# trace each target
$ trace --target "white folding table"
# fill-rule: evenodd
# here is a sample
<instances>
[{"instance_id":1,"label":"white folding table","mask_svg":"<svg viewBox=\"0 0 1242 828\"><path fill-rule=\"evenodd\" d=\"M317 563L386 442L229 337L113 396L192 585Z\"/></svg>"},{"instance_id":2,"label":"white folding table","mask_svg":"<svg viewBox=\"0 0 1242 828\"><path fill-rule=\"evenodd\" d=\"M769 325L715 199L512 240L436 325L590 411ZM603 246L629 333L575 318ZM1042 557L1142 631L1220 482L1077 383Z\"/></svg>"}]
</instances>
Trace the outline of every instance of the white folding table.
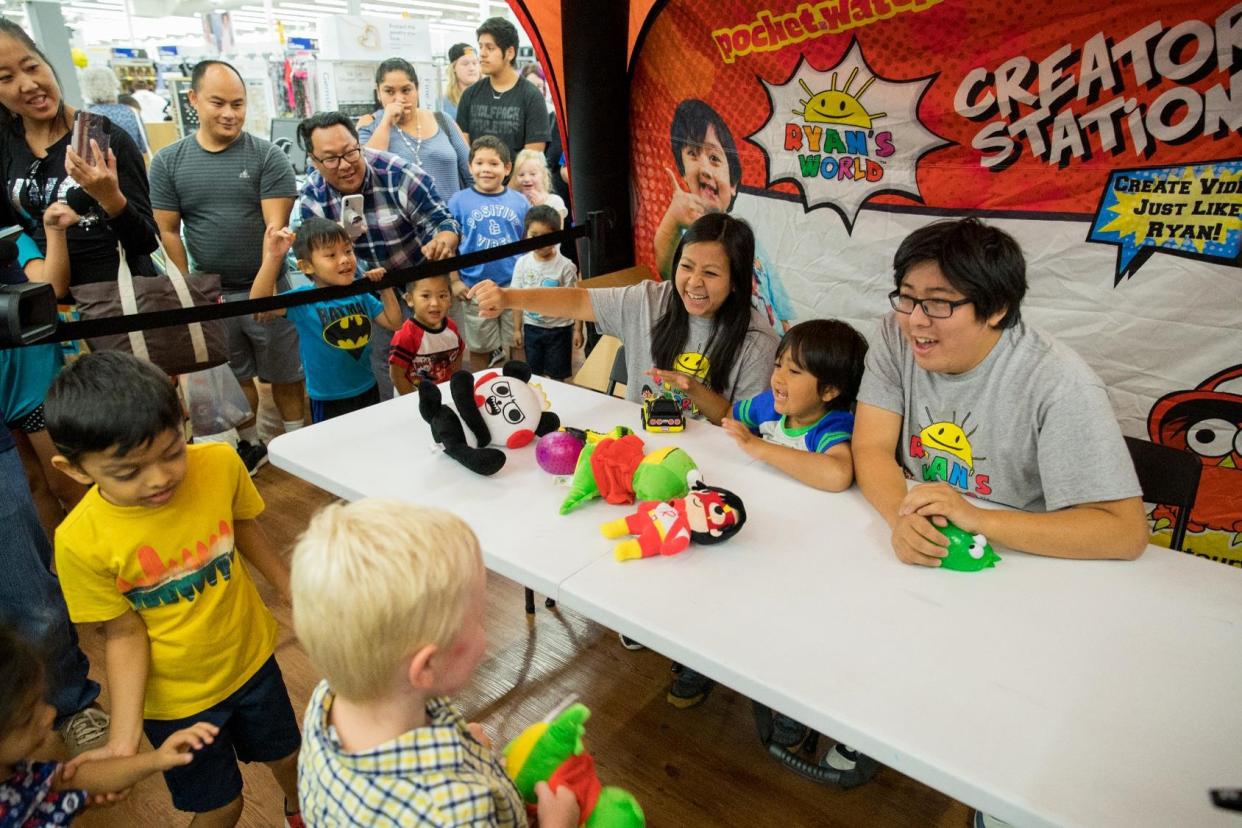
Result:
<instances>
[{"instance_id":1,"label":"white folding table","mask_svg":"<svg viewBox=\"0 0 1242 828\"><path fill-rule=\"evenodd\" d=\"M1003 550L1000 565L976 574L906 567L891 554L886 527L855 489L838 495L815 491L745 456L719 428L695 420L679 435L642 435L650 448L680 444L698 462L708 482L734 490L747 505L748 523L733 540L666 558L617 563L597 527L628 512L598 500L563 518L556 511L567 490L536 466L533 448L510 451L507 466L491 478L476 476L435 450L414 398L402 398L277 438L268 447L274 464L345 499L382 495L446 508L464 517L478 532L488 567L552 598L963 802L1024 826L1239 825L1238 816L1211 807L1208 789L1242 785L1242 572L1153 546L1137 562L1065 562ZM540 381L565 424L604 431L619 423L638 428L638 406L574 386Z\"/></svg>"}]
</instances>

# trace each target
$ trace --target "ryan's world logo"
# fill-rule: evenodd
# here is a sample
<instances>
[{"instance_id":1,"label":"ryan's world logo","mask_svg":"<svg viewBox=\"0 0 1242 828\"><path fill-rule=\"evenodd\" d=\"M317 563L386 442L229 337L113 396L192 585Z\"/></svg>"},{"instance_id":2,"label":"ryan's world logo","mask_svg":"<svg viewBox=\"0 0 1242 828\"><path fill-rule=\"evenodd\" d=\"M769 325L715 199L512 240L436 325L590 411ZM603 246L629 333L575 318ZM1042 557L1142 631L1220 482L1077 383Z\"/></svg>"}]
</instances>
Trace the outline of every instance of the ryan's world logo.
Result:
<instances>
[{"instance_id":1,"label":"ryan's world logo","mask_svg":"<svg viewBox=\"0 0 1242 828\"><path fill-rule=\"evenodd\" d=\"M837 211L851 233L859 208L870 198L881 193L898 193L922 200L916 181L917 161L925 154L948 143L925 128L917 118L918 103L933 77L898 82L880 77L867 64L856 41L836 67L817 72L802 58L791 77L783 84L763 83L772 110L765 125L748 138L765 152L768 162L768 184L791 180L799 187L808 210L825 205Z\"/></svg>"},{"instance_id":2,"label":"ryan's world logo","mask_svg":"<svg viewBox=\"0 0 1242 828\"><path fill-rule=\"evenodd\" d=\"M966 414L960 423L956 422L956 411L949 419L938 420L925 408L926 416L929 424L910 436L909 455L920 463L922 482L946 482L963 493L985 496L991 494L989 475L978 473L977 464L988 458L976 455L970 439L976 429L966 430L970 415Z\"/></svg>"}]
</instances>

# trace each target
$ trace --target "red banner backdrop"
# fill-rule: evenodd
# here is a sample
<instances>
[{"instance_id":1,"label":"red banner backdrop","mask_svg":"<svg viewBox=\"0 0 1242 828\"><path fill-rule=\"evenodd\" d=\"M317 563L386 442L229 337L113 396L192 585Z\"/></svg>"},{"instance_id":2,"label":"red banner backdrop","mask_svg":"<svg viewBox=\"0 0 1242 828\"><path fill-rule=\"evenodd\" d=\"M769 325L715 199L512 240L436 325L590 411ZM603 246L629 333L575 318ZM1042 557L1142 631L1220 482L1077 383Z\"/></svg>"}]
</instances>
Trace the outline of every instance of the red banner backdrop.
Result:
<instances>
[{"instance_id":1,"label":"red banner backdrop","mask_svg":"<svg viewBox=\"0 0 1242 828\"><path fill-rule=\"evenodd\" d=\"M814 316L840 316L867 330L884 310L891 255L906 232L939 216L979 215L1016 235L1026 252L1031 289L1022 312L1080 352L1104 379L1124 430L1198 453L1206 472L1188 543L1195 552L1242 565L1242 291L1242 3L1177 0L1102 4L1030 3L1023 0L761 0L669 0L655 5L631 61L631 119L637 260L656 267L667 263L670 227L697 210L726 209L751 221L761 252L755 264L755 299L776 327ZM673 132L689 128L701 159L673 147ZM1165 530L1168 511L1154 511L1153 529Z\"/></svg>"}]
</instances>

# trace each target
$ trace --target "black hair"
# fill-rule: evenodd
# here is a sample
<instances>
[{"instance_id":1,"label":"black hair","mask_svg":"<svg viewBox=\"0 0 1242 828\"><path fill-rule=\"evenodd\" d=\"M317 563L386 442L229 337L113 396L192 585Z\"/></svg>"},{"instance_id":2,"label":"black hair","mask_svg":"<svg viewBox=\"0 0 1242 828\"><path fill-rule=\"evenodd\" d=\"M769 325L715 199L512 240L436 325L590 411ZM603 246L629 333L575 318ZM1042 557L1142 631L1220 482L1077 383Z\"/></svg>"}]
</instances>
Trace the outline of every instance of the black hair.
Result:
<instances>
[{"instance_id":1,"label":"black hair","mask_svg":"<svg viewBox=\"0 0 1242 828\"><path fill-rule=\"evenodd\" d=\"M524 221L524 234L529 232L531 224L536 222L545 225L554 232L562 229L562 220L559 212L551 206L545 204L531 207L527 212Z\"/></svg>"},{"instance_id":2,"label":"black hair","mask_svg":"<svg viewBox=\"0 0 1242 828\"><path fill-rule=\"evenodd\" d=\"M511 65L515 65L517 49L519 44L517 29L511 22L501 17L492 17L485 20L476 31L476 37L480 38L485 34L490 34L503 54L510 48L514 48L514 57L508 60Z\"/></svg>"},{"instance_id":3,"label":"black hair","mask_svg":"<svg viewBox=\"0 0 1242 828\"><path fill-rule=\"evenodd\" d=\"M377 106L381 106L378 95L378 88L383 81L384 77L391 72L398 71L405 73L417 90L421 86L415 68L408 60L398 57L393 57L380 62L375 74L375 82L374 99Z\"/></svg>"},{"instance_id":4,"label":"black hair","mask_svg":"<svg viewBox=\"0 0 1242 828\"><path fill-rule=\"evenodd\" d=\"M717 487L704 485L700 482L691 487L690 494L701 493L713 493L719 496L724 505L734 512L734 523L714 533L710 531L705 532L691 531L691 537L694 542L701 544L716 544L727 540L737 533L746 522L747 514L742 500L731 491Z\"/></svg>"},{"instance_id":5,"label":"black hair","mask_svg":"<svg viewBox=\"0 0 1242 828\"><path fill-rule=\"evenodd\" d=\"M851 410L856 399L864 370L864 361L868 343L858 331L844 321L832 319L815 319L799 323L786 332L777 350L777 361L787 352L797 366L813 375L817 381L817 392L822 395L829 387L837 389L838 395L828 403L828 409Z\"/></svg>"},{"instance_id":6,"label":"black hair","mask_svg":"<svg viewBox=\"0 0 1242 828\"><path fill-rule=\"evenodd\" d=\"M344 126L354 138L358 138L357 130L351 118L338 111L328 111L313 114L300 122L297 129L297 138L299 146L310 154L312 149L312 133L319 129L326 129L337 125Z\"/></svg>"},{"instance_id":7,"label":"black hair","mask_svg":"<svg viewBox=\"0 0 1242 828\"><path fill-rule=\"evenodd\" d=\"M1004 329L1020 322L1020 305L1027 289L1025 261L1020 247L1013 237L1001 230L970 217L964 219L938 221L914 231L902 241L894 257L894 283L899 290L910 269L925 262L935 263L951 285L972 302L977 320L983 320L1000 311L1007 311L997 327Z\"/></svg>"},{"instance_id":8,"label":"black hair","mask_svg":"<svg viewBox=\"0 0 1242 828\"><path fill-rule=\"evenodd\" d=\"M313 251L333 243L337 243L341 241L350 241L349 235L343 226L331 220L316 216L305 219L299 226L296 232L293 248L295 258L304 262L310 262Z\"/></svg>"},{"instance_id":9,"label":"black hair","mask_svg":"<svg viewBox=\"0 0 1242 828\"><path fill-rule=\"evenodd\" d=\"M404 294L408 294L415 290L421 283L436 279L441 279L445 280L445 286L450 292L450 300L451 298L451 277L448 273L417 276L402 286L401 291Z\"/></svg>"},{"instance_id":10,"label":"black hair","mask_svg":"<svg viewBox=\"0 0 1242 828\"><path fill-rule=\"evenodd\" d=\"M728 127L720 115L711 106L699 99L686 99L676 107L670 129L671 150L679 172L684 177L686 173L681 151L688 146L701 146L705 140L708 127L713 127L726 156L730 181L733 187L733 196L727 209L731 210L736 197L742 171L736 144Z\"/></svg>"},{"instance_id":11,"label":"black hair","mask_svg":"<svg viewBox=\"0 0 1242 828\"><path fill-rule=\"evenodd\" d=\"M723 393L735 362L747 337L751 319L751 297L754 262L754 235L748 223L725 213L708 213L697 220L688 228L674 254L670 278L675 279L684 248L690 244L714 241L722 245L729 263L730 293L714 315L712 334L704 349L709 368L705 382L715 393ZM652 363L659 367L671 367L682 352L689 334L689 315L681 298L675 289L669 291L659 316L652 328Z\"/></svg>"},{"instance_id":12,"label":"black hair","mask_svg":"<svg viewBox=\"0 0 1242 828\"><path fill-rule=\"evenodd\" d=\"M26 708L43 697L45 688L45 667L36 650L12 628L6 625L0 625L0 672L0 733L7 733L18 724L18 716L25 712Z\"/></svg>"},{"instance_id":13,"label":"black hair","mask_svg":"<svg viewBox=\"0 0 1242 828\"><path fill-rule=\"evenodd\" d=\"M197 93L200 89L206 73L211 67L216 65L225 67L236 75L244 90L245 86L244 80L237 69L231 64L225 61L214 59L207 59L199 62L193 67L191 75L191 89Z\"/></svg>"},{"instance_id":14,"label":"black hair","mask_svg":"<svg viewBox=\"0 0 1242 828\"><path fill-rule=\"evenodd\" d=\"M37 56L40 61L50 69L57 86L59 100L56 117L60 118L65 129L70 129L70 123L66 112L61 82L56 68L24 29L15 22L7 18L0 17L0 35L6 35L15 39ZM21 134L23 130L21 118L15 115L4 105L0 104L0 128L16 133Z\"/></svg>"},{"instance_id":15,"label":"black hair","mask_svg":"<svg viewBox=\"0 0 1242 828\"><path fill-rule=\"evenodd\" d=\"M469 161L473 161L478 150L483 149L491 149L495 151L504 165L510 165L512 162L512 157L508 146L497 137L490 135L482 135L472 141L469 154Z\"/></svg>"},{"instance_id":16,"label":"black hair","mask_svg":"<svg viewBox=\"0 0 1242 828\"><path fill-rule=\"evenodd\" d=\"M45 418L48 433L60 453L77 466L85 454L115 450L116 456L123 456L138 447L146 445L169 430L183 428L183 411L172 380L155 365L120 351L103 351L83 356L62 371L52 385L45 400Z\"/></svg>"}]
</instances>

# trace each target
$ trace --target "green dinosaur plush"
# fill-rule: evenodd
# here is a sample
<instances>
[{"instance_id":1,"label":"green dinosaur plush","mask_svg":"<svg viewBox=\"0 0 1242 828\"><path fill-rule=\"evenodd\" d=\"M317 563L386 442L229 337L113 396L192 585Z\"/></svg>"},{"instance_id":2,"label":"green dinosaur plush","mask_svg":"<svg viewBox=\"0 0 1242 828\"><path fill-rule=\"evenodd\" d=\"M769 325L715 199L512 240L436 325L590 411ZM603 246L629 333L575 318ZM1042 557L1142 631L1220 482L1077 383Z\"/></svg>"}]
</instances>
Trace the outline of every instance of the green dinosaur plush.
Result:
<instances>
[{"instance_id":1,"label":"green dinosaur plush","mask_svg":"<svg viewBox=\"0 0 1242 828\"><path fill-rule=\"evenodd\" d=\"M616 505L652 500L669 500L685 496L698 473L696 464L683 449L675 447L665 447L644 455L644 442L626 428L625 433L617 437L604 436L587 444L579 455L569 492L559 508L560 514L566 514L588 501L600 497Z\"/></svg>"},{"instance_id":2,"label":"green dinosaur plush","mask_svg":"<svg viewBox=\"0 0 1242 828\"><path fill-rule=\"evenodd\" d=\"M549 722L540 722L530 726L504 748L505 766L519 793L528 805L536 804L535 785L544 780L555 790L565 784L575 793L580 809L580 824L589 828L643 828L646 818L633 795L621 788L601 785L595 771L593 758L586 751L582 738L590 711L582 704L576 702Z\"/></svg>"}]
</instances>

